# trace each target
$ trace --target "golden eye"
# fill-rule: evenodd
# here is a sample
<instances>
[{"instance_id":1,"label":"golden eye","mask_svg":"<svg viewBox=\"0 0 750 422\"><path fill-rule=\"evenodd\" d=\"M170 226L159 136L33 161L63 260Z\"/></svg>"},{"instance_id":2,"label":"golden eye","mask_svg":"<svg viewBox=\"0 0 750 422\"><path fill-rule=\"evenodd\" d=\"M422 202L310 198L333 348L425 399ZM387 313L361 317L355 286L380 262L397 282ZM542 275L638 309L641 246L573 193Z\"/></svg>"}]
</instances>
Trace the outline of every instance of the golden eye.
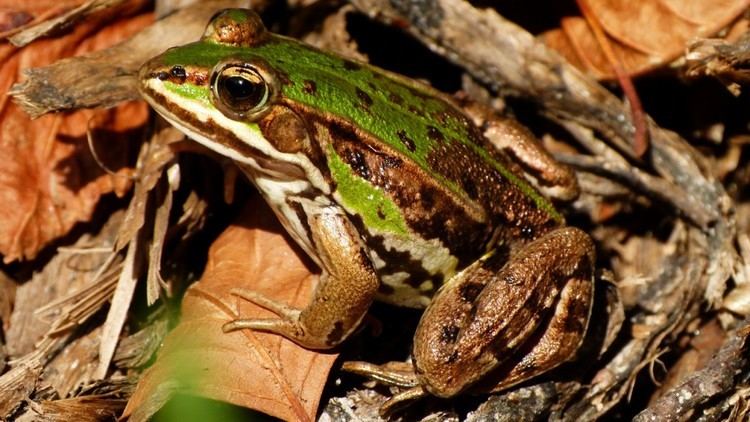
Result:
<instances>
[{"instance_id":1,"label":"golden eye","mask_svg":"<svg viewBox=\"0 0 750 422\"><path fill-rule=\"evenodd\" d=\"M247 64L228 64L220 67L213 75L211 83L214 103L222 112L235 119L256 117L268 108L268 104L272 94L272 87L259 69Z\"/></svg>"}]
</instances>

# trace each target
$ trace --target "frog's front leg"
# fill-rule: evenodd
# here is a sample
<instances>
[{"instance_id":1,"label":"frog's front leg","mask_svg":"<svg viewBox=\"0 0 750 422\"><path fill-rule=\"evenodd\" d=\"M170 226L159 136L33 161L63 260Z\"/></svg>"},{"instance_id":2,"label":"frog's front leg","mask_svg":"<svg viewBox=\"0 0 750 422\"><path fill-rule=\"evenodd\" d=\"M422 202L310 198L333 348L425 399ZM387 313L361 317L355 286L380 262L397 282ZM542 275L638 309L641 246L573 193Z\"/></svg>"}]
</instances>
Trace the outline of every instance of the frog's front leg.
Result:
<instances>
[{"instance_id":1,"label":"frog's front leg","mask_svg":"<svg viewBox=\"0 0 750 422\"><path fill-rule=\"evenodd\" d=\"M346 338L359 324L371 305L379 286L379 280L357 231L343 211L333 206L325 206L306 216L313 247L323 271L310 304L303 309L295 309L271 300L256 292L249 290L236 290L236 294L276 313L281 318L234 320L223 327L225 332L246 328L279 334L309 349L326 349L334 347Z\"/></svg>"},{"instance_id":2,"label":"frog's front leg","mask_svg":"<svg viewBox=\"0 0 750 422\"><path fill-rule=\"evenodd\" d=\"M448 282L437 294L423 315L416 332L413 351L415 371L420 385L433 395L449 398L481 382L482 390L500 390L540 374L571 358L579 347L587 327L593 296L594 247L588 235L576 228L567 227L555 230L525 245L503 264L504 257L496 255L486 256L468 267ZM495 385L486 385L488 374Z\"/></svg>"}]
</instances>

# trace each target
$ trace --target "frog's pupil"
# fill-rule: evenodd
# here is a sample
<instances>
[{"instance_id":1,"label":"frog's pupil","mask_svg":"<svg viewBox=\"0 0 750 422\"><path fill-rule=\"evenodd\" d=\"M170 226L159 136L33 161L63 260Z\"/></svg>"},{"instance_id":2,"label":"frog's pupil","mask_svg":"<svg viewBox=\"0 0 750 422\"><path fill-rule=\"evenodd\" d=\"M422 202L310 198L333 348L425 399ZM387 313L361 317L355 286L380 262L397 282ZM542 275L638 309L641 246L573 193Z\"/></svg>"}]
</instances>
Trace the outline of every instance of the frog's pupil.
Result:
<instances>
[{"instance_id":1,"label":"frog's pupil","mask_svg":"<svg viewBox=\"0 0 750 422\"><path fill-rule=\"evenodd\" d=\"M232 97L236 100L240 101L249 99L253 97L257 91L256 87L257 85L241 77L236 76L228 78L225 82L225 87Z\"/></svg>"},{"instance_id":2,"label":"frog's pupil","mask_svg":"<svg viewBox=\"0 0 750 422\"><path fill-rule=\"evenodd\" d=\"M249 79L245 76L234 75L224 78L221 84L221 88L225 102L232 108L240 110L249 110L259 105L263 101L266 94L265 84L261 81Z\"/></svg>"}]
</instances>

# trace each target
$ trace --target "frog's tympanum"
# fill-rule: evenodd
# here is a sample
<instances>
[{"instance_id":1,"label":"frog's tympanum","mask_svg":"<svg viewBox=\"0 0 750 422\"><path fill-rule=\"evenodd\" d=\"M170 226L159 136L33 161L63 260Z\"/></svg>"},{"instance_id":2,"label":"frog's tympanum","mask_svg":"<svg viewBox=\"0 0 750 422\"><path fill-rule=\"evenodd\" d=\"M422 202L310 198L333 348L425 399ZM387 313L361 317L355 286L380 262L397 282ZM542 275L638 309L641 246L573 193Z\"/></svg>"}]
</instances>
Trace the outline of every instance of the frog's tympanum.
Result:
<instances>
[{"instance_id":1,"label":"frog's tympanum","mask_svg":"<svg viewBox=\"0 0 750 422\"><path fill-rule=\"evenodd\" d=\"M504 389L548 370L573 357L585 334L592 305L594 250L590 237L579 229L565 226L564 220L545 196L570 199L578 193L573 172L555 162L521 126L475 107L464 110L451 99L419 82L266 31L257 14L244 10L226 10L214 16L199 42L173 48L146 63L139 72L141 93L159 114L199 143L235 162L261 193L288 232L323 272L313 297L305 309L294 309L249 291L241 296L275 312L278 318L238 320L225 325L226 330L245 328L275 333L311 349L329 349L341 343L358 327L374 299L413 308L426 308L413 341L414 385L410 397L428 393L445 398L483 386L484 391Z\"/></svg>"}]
</instances>

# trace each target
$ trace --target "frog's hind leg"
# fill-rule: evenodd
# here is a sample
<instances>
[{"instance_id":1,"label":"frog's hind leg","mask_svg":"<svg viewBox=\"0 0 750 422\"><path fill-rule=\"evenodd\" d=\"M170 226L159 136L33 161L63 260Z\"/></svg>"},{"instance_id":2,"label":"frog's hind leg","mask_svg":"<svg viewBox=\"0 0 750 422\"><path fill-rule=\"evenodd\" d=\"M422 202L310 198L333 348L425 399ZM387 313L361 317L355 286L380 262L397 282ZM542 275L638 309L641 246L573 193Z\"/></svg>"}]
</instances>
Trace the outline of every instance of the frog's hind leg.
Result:
<instances>
[{"instance_id":1,"label":"frog's hind leg","mask_svg":"<svg viewBox=\"0 0 750 422\"><path fill-rule=\"evenodd\" d=\"M474 263L450 280L438 293L422 317L415 336L413 353L415 369L419 381L432 395L449 397L471 388L482 390L500 390L540 374L573 357L585 334L592 304L594 249L591 239L579 229L567 227L555 230L529 243L509 258L489 255Z\"/></svg>"},{"instance_id":2,"label":"frog's hind leg","mask_svg":"<svg viewBox=\"0 0 750 422\"><path fill-rule=\"evenodd\" d=\"M464 109L478 127L482 128L483 135L492 145L496 151L511 158L510 162L503 164L520 163L523 168L523 174L527 179L531 183L546 196L562 201L570 201L576 198L580 192L575 174L571 168L555 160L531 131L514 119L497 116L493 110L476 102L469 102L464 105Z\"/></svg>"},{"instance_id":3,"label":"frog's hind leg","mask_svg":"<svg viewBox=\"0 0 750 422\"><path fill-rule=\"evenodd\" d=\"M355 330L368 310L378 290L379 280L357 231L348 218L336 207L306 208L309 230L318 260L323 268L323 272L317 286L311 303L303 309L295 309L271 300L256 292L244 289L232 292L239 296L276 313L280 318L262 319L243 319L230 322L223 327L225 332L241 329L251 329L279 334L307 348L314 349L327 349L336 346Z\"/></svg>"}]
</instances>

